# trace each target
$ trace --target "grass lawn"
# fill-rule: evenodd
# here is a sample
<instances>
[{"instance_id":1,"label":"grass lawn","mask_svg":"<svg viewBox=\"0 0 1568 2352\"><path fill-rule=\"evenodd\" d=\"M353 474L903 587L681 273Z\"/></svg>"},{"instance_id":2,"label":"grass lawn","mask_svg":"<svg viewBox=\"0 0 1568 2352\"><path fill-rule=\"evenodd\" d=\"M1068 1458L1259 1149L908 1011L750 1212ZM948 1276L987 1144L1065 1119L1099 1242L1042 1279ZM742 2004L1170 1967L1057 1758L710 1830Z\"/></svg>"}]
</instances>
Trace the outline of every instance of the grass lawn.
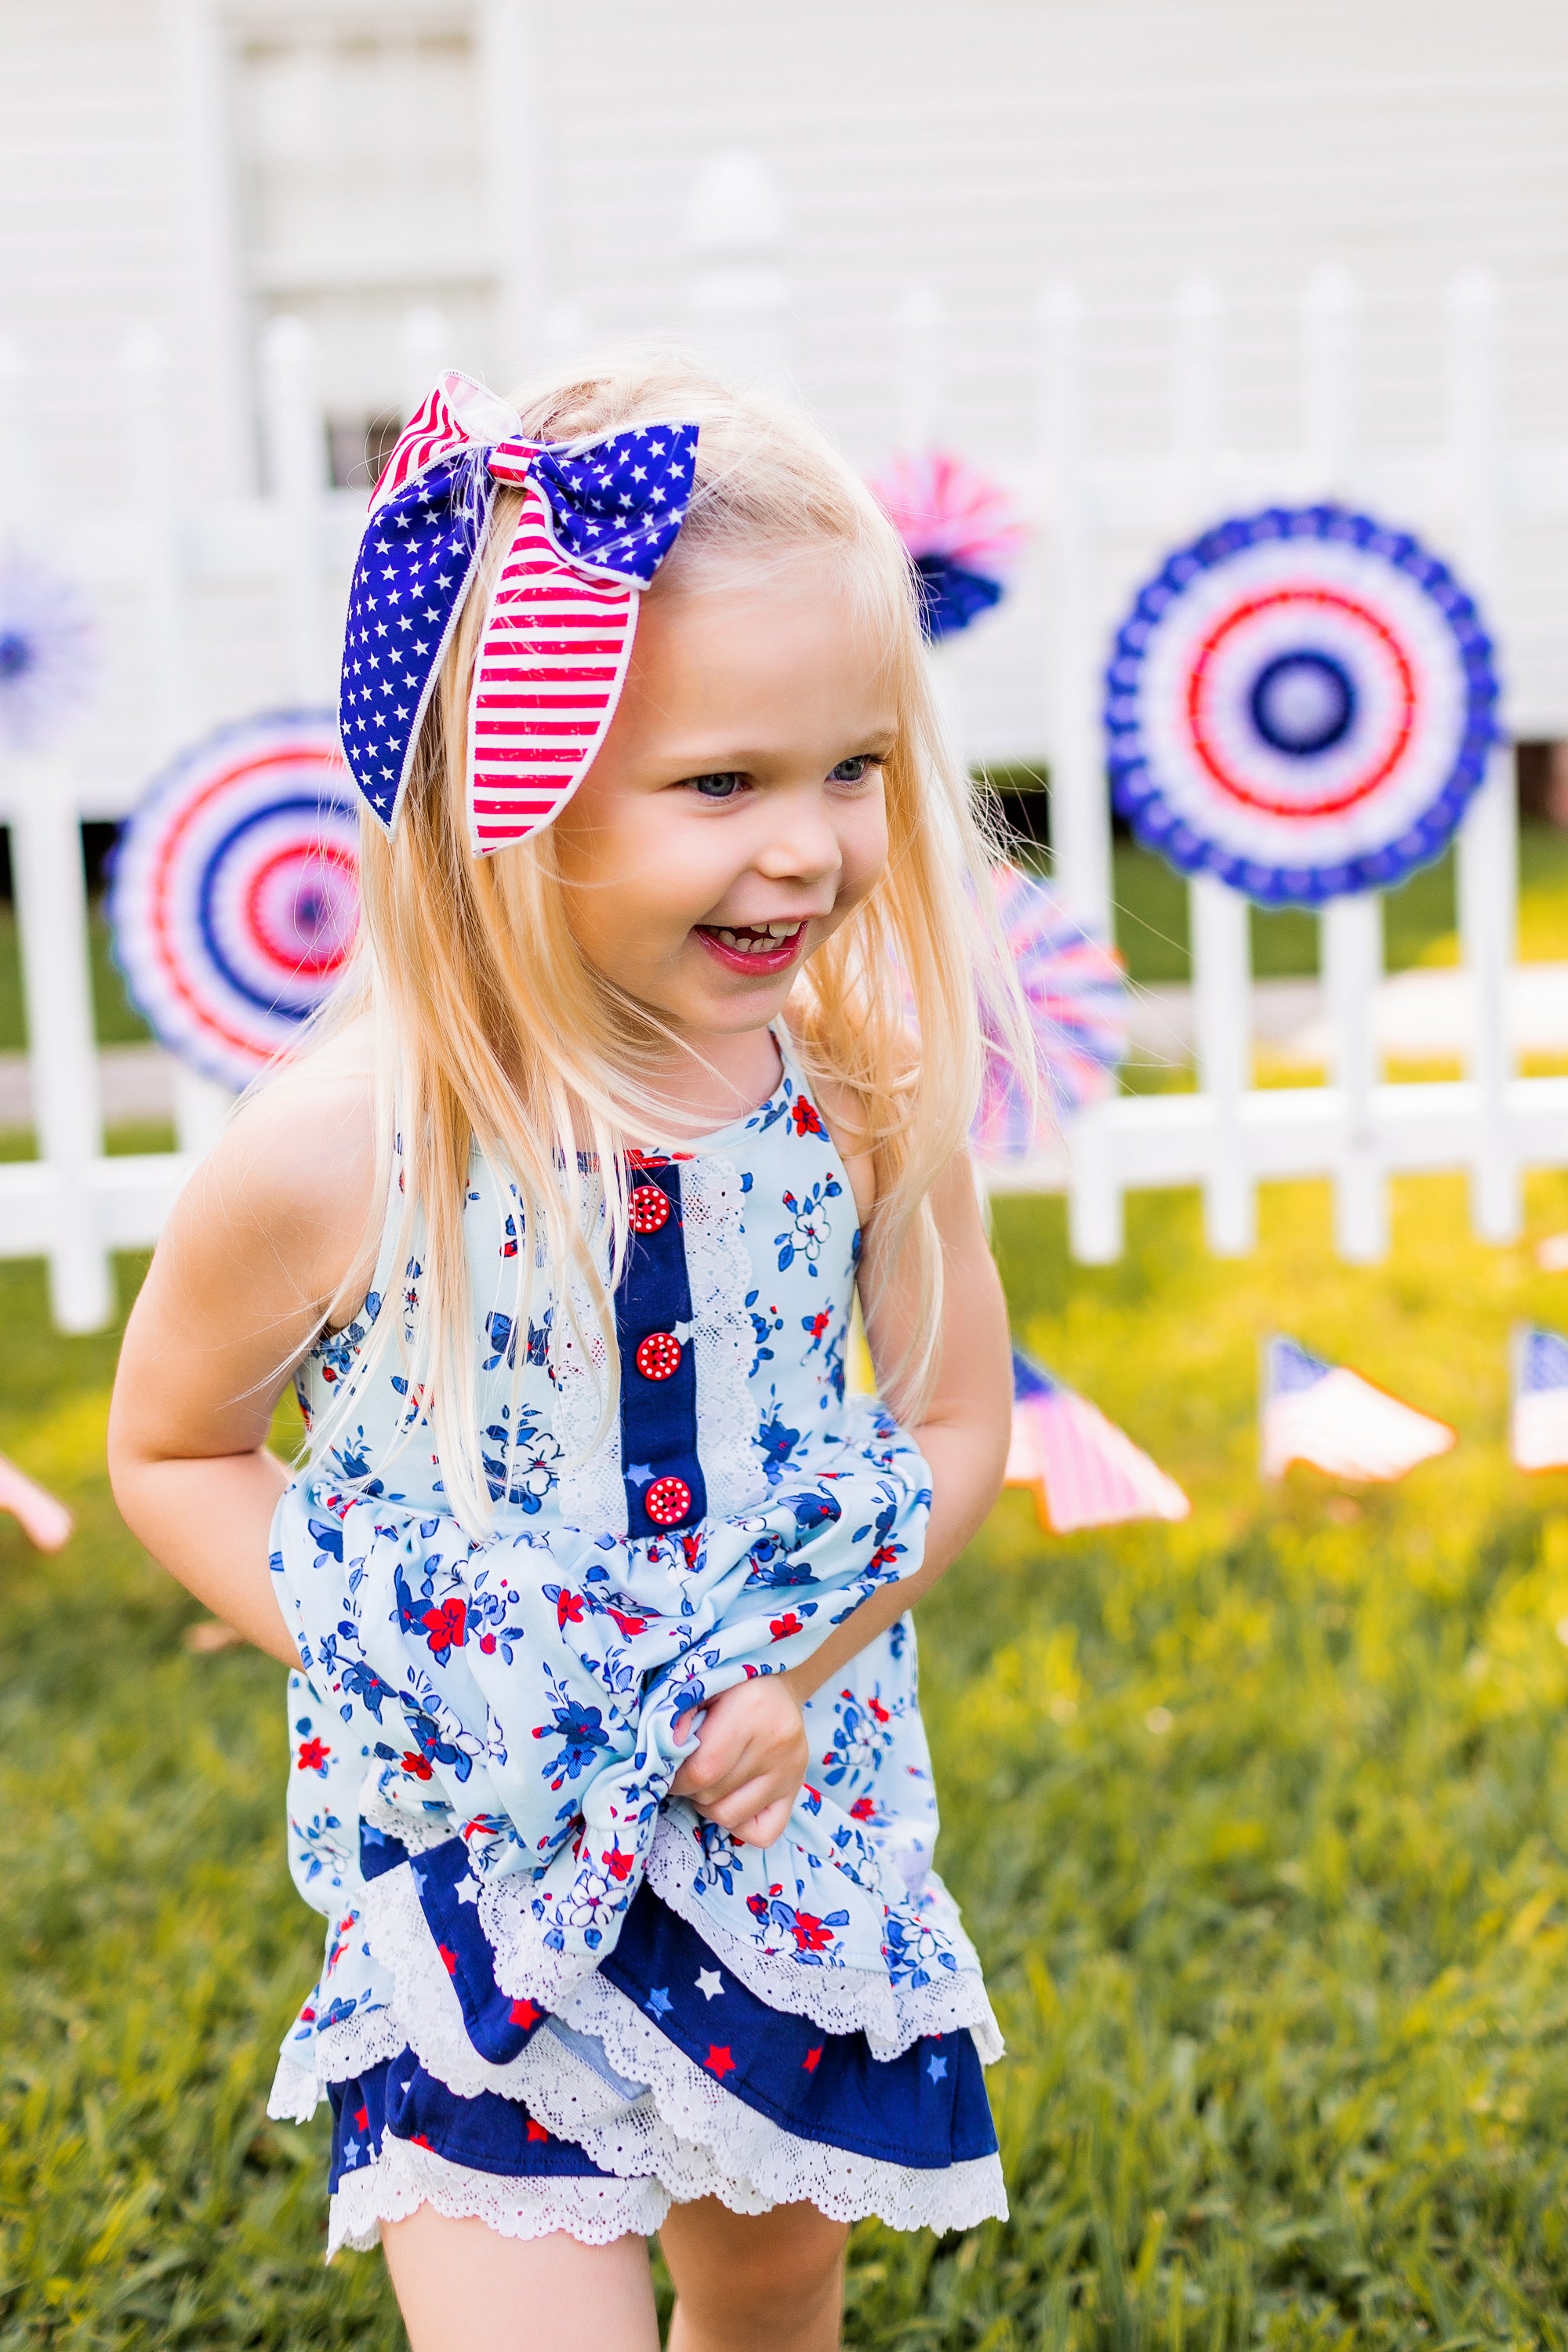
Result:
<instances>
[{"instance_id":1,"label":"grass lawn","mask_svg":"<svg viewBox=\"0 0 1568 2352\"><path fill-rule=\"evenodd\" d=\"M1503 1454L1506 1329L1521 1312L1568 1323L1568 1280L1470 1241L1458 1184L1427 1179L1397 1187L1397 1249L1384 1270L1352 1271L1331 1256L1327 1194L1311 1185L1265 1192L1262 1247L1241 1265L1207 1258L1190 1197L1135 1198L1125 1261L1107 1270L1068 1265L1058 1203L1005 1202L998 1236L1019 1335L1145 1442L1194 1497L1189 1524L1048 1541L1014 1495L922 1612L925 1692L944 1801L943 1861L987 1960L1012 2054L992 2074L1015 2218L943 2243L867 2225L854 2242L848 2341L858 2347L1396 2347L1568 2343L1568 1478L1515 1476ZM278 2036L315 1969L320 1940L283 1868L280 1672L249 1654L191 1656L180 1638L196 1610L119 1528L100 1464L114 1340L51 1336L38 1269L1 1265L0 1444L70 1497L81 1532L58 1561L40 1561L0 1520L0 2347L395 2347L402 2341L376 2257L321 2267L322 2132L267 2124L262 2107ZM1398 1486L1353 1499L1308 1473L1270 1492L1257 1483L1252 1417L1258 1337L1277 1322L1458 1424L1461 1447ZM1568 1226L1568 1178L1531 1181L1532 1232Z\"/></svg>"},{"instance_id":2,"label":"grass lawn","mask_svg":"<svg viewBox=\"0 0 1568 2352\"><path fill-rule=\"evenodd\" d=\"M1186 882L1160 858L1128 838L1115 843L1113 884L1118 940L1133 981L1146 984L1190 979ZM1389 971L1459 961L1452 851L1384 897L1385 961ZM1568 835L1542 824L1521 827L1520 848L1519 954L1525 961L1568 959ZM1316 972L1319 929L1316 918L1301 910L1252 909L1253 969L1258 978L1292 977Z\"/></svg>"}]
</instances>

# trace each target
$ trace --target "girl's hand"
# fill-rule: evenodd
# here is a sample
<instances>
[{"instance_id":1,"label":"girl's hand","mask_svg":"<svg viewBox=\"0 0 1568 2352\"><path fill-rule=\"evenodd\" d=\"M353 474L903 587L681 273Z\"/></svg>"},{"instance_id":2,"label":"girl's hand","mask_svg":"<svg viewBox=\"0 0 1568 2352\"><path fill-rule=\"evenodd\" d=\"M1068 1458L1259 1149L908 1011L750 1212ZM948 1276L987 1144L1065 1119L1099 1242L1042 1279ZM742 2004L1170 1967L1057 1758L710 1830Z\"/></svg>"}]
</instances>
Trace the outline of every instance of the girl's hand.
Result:
<instances>
[{"instance_id":1,"label":"girl's hand","mask_svg":"<svg viewBox=\"0 0 1568 2352\"><path fill-rule=\"evenodd\" d=\"M801 1705L782 1675L755 1676L708 1700L698 1743L673 1780L671 1789L742 1843L766 1847L781 1836L807 1770L808 1748ZM678 1745L683 1745L691 1713L677 1717L673 1729Z\"/></svg>"}]
</instances>

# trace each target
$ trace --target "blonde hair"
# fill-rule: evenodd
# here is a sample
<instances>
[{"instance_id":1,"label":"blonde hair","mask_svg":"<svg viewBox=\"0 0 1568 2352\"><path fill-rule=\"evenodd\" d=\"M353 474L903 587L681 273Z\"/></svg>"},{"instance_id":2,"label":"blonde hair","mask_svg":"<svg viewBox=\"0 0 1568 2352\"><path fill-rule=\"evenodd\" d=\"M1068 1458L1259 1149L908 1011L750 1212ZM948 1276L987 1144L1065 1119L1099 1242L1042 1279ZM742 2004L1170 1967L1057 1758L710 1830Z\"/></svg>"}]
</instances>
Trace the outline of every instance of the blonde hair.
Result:
<instances>
[{"instance_id":1,"label":"blonde hair","mask_svg":"<svg viewBox=\"0 0 1568 2352\"><path fill-rule=\"evenodd\" d=\"M605 1372L601 1432L617 1395L612 1289L626 1248L626 1149L668 1132L668 1113L638 1074L672 1034L591 967L574 941L552 829L482 859L470 855L464 803L464 730L479 624L519 510L519 492L498 493L465 609L433 695L394 836L365 813L362 856L363 926L358 973L339 1013L369 1010L375 1024L387 1165L395 1105L404 1186L398 1265L416 1244L423 1272L410 1343L398 1313L384 1313L373 1344L379 1352L392 1326L409 1354L409 1392L426 1402L450 1506L467 1526L487 1523L489 1494L476 1439L474 1334L463 1216L474 1147L518 1191L524 1226L512 1319L524 1330L533 1279L547 1267L558 1316ZM894 529L844 460L805 418L782 405L733 392L683 359L662 356L574 374L525 392L513 402L528 437L552 443L595 437L674 417L699 423L698 480L676 548L647 593L658 597L700 583L704 568L739 560L751 571L807 552L827 562L884 657L898 734L885 770L889 865L868 898L809 960L789 1001L787 1022L807 1076L847 1098L877 1177L858 1278L872 1308L899 1271L916 1302L911 1338L884 1386L900 1417L916 1418L934 1380L943 1295L942 1255L929 1202L932 1187L967 1139L989 1037L1028 1067L1016 983L998 938L987 874L998 853L944 740L927 669L912 572ZM357 1378L314 1432L312 1453L324 1450L351 1403Z\"/></svg>"}]
</instances>

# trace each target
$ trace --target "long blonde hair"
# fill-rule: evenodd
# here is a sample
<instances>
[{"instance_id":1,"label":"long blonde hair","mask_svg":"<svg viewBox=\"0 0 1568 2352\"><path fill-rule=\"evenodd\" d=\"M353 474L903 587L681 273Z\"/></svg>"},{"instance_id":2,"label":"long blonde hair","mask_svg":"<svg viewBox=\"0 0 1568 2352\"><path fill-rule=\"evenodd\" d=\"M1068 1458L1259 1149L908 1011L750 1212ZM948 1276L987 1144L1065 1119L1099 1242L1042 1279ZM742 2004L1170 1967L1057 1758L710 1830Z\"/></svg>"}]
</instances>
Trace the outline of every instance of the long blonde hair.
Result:
<instances>
[{"instance_id":1,"label":"long blonde hair","mask_svg":"<svg viewBox=\"0 0 1568 2352\"><path fill-rule=\"evenodd\" d=\"M479 623L519 511L519 492L497 494L472 587L433 696L394 837L366 813L362 834L363 929L357 975L337 1010L374 1016L387 1166L395 1111L404 1191L397 1265L416 1246L422 1270L410 1343L399 1315L384 1314L373 1343L379 1352L392 1326L408 1355L410 1393L426 1401L451 1507L464 1524L482 1528L490 1508L476 1432L474 1335L463 1216L474 1147L518 1191L527 1240L518 1252L514 1321L524 1329L532 1282L545 1269L556 1312L603 1370L603 1415L613 1412L618 1374L611 1292L626 1247L626 1149L668 1131L668 1112L638 1073L669 1045L669 1032L590 966L574 940L551 830L482 859L469 853L464 802L464 732ZM935 1375L943 1291L942 1252L930 1205L931 1188L965 1140L982 1078L985 1033L1026 1068L1021 1005L996 930L988 872L998 853L942 735L921 641L915 580L900 540L867 489L816 427L793 410L731 390L689 362L666 355L572 374L525 392L514 401L527 437L553 443L596 437L674 417L699 423L698 479L679 541L648 593L669 593L716 564L826 557L884 657L899 727L885 774L889 860L871 896L808 961L791 998L787 1021L806 1074L847 1099L877 1176L858 1280L872 1309L898 1271L917 1302L910 1343L884 1380L889 1402L904 1419L917 1418ZM323 1451L352 1402L358 1377L314 1432L312 1453Z\"/></svg>"}]
</instances>

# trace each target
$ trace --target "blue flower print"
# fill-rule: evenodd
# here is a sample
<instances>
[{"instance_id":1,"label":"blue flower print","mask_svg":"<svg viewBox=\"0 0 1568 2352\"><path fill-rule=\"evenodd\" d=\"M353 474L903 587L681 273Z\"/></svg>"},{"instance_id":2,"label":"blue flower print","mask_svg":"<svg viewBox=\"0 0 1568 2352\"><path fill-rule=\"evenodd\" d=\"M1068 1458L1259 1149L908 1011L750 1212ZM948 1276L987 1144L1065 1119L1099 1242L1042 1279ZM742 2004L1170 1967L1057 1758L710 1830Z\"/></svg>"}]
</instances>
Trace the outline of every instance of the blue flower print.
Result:
<instances>
[{"instance_id":1,"label":"blue flower print","mask_svg":"<svg viewBox=\"0 0 1568 2352\"><path fill-rule=\"evenodd\" d=\"M552 1722L533 1727L532 1738L544 1741L557 1737L563 1742L560 1753L547 1760L541 1769L552 1788L558 1790L565 1780L576 1780L593 1762L596 1754L610 1744L601 1710L571 1696L546 1668L546 1675L553 1703Z\"/></svg>"},{"instance_id":2,"label":"blue flower print","mask_svg":"<svg viewBox=\"0 0 1568 2352\"><path fill-rule=\"evenodd\" d=\"M512 1318L503 1312L492 1311L485 1317L484 1330L493 1351L483 1362L481 1369L486 1371L495 1370L504 1360L508 1370L515 1370L517 1362L519 1330ZM529 1320L525 1360L529 1366L543 1366L547 1360L547 1350L553 1309L547 1307L542 1325L536 1326Z\"/></svg>"},{"instance_id":3,"label":"blue flower print","mask_svg":"<svg viewBox=\"0 0 1568 2352\"><path fill-rule=\"evenodd\" d=\"M800 1431L786 1424L775 1400L771 1416L759 1429L758 1439L763 1451L764 1473L770 1486L776 1486L794 1449L799 1440Z\"/></svg>"},{"instance_id":4,"label":"blue flower print","mask_svg":"<svg viewBox=\"0 0 1568 2352\"><path fill-rule=\"evenodd\" d=\"M832 1227L824 1204L841 1194L843 1188L832 1173L816 1181L803 1198L787 1189L783 1195L783 1206L792 1221L791 1228L774 1236L779 1272L788 1271L798 1255L806 1264L811 1276L817 1277L823 1248L831 1235Z\"/></svg>"},{"instance_id":5,"label":"blue flower print","mask_svg":"<svg viewBox=\"0 0 1568 2352\"><path fill-rule=\"evenodd\" d=\"M761 1313L757 1307L760 1292L754 1289L746 1295L745 1305L751 1315L753 1335L754 1349L750 1376L755 1377L762 1363L773 1360L773 1349L767 1342L784 1328L784 1319L774 1306Z\"/></svg>"},{"instance_id":6,"label":"blue flower print","mask_svg":"<svg viewBox=\"0 0 1568 2352\"><path fill-rule=\"evenodd\" d=\"M834 1931L848 1924L850 1914L843 1908L819 1916L801 1910L783 1900L781 1886L771 1886L767 1897L755 1894L747 1898L749 1910L763 1927L782 1928L795 1940L795 1958L805 1965L824 1966L837 1937Z\"/></svg>"},{"instance_id":7,"label":"blue flower print","mask_svg":"<svg viewBox=\"0 0 1568 2352\"><path fill-rule=\"evenodd\" d=\"M510 1406L503 1406L501 1422L487 1425L481 1433L481 1460L491 1500L505 1501L530 1515L538 1515L543 1500L557 1485L562 1449L554 1438L539 1431L531 1412L521 1409L515 1439L511 1438L506 1426Z\"/></svg>"}]
</instances>

